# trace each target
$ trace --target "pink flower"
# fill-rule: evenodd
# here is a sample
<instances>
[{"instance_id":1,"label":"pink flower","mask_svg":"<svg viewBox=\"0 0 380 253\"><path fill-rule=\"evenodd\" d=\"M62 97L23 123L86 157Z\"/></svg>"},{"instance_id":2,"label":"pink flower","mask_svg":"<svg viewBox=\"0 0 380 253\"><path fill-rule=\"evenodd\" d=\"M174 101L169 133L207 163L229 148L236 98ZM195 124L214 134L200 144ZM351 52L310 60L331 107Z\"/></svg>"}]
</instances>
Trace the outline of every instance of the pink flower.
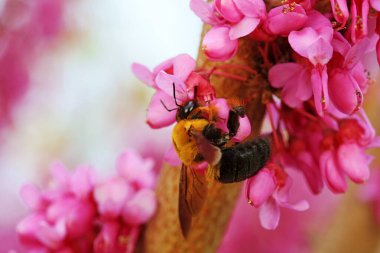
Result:
<instances>
[{"instance_id":1,"label":"pink flower","mask_svg":"<svg viewBox=\"0 0 380 253\"><path fill-rule=\"evenodd\" d=\"M354 183L362 183L369 179L369 165L372 160L371 156L365 154L365 150L371 147L377 147L379 144L372 132L372 128L367 120L365 115L363 115L363 119L356 117L353 119L344 119L339 124L339 130L334 137L334 135L325 136L323 148L319 161L323 176L329 187L333 192L340 193L345 192L347 188L346 177L349 177Z\"/></svg>"},{"instance_id":2,"label":"pink flower","mask_svg":"<svg viewBox=\"0 0 380 253\"><path fill-rule=\"evenodd\" d=\"M53 249L58 249L63 247L65 238L69 238L75 240L87 234L91 228L96 214L96 209L89 193L93 187L93 176L91 170L86 167L79 167L77 171L71 176L62 164L57 163L52 166L55 183L52 188L42 191L33 186L29 185L24 186L21 193L26 202L31 209L33 213L19 223L17 230L23 243L27 246L41 248L47 247ZM71 185L74 183L79 185L77 186Z\"/></svg>"},{"instance_id":3,"label":"pink flower","mask_svg":"<svg viewBox=\"0 0 380 253\"><path fill-rule=\"evenodd\" d=\"M326 64L328 63L332 56L333 50L331 43L333 36L333 30L328 19L318 12L315 12L309 16L309 20L306 24L306 27L299 31L294 31L289 34L289 42L292 48L300 55L308 59L313 66L310 70L311 82L311 88L313 93L316 110L319 115L323 115L323 111L327 109L329 102L329 98L327 86L327 81L328 81Z\"/></svg>"},{"instance_id":4,"label":"pink flower","mask_svg":"<svg viewBox=\"0 0 380 253\"><path fill-rule=\"evenodd\" d=\"M156 176L150 175L153 164L150 159L142 159L136 152L127 151L118 158L119 173L122 173L100 183L95 181L94 173L90 167L80 166L71 174L61 163L55 163L52 169L53 179L50 188L41 190L31 185L25 185L21 191L21 195L32 212L18 224L17 231L23 245L33 252L90 252L94 251L99 253L116 252L127 252L132 253L136 243L141 225L149 220L155 212L156 204L156 198L152 188L154 184L153 179L146 181L146 177ZM139 171L143 179L139 179Z\"/></svg>"},{"instance_id":5,"label":"pink flower","mask_svg":"<svg viewBox=\"0 0 380 253\"><path fill-rule=\"evenodd\" d=\"M235 55L238 46L237 39L246 36L253 32L263 19L265 19L266 13L265 3L261 0L230 0L226 1L216 0L211 5L202 0L191 0L190 5L191 9L205 22L213 26L213 28L205 35L202 46L205 53L211 60L220 61L228 60Z\"/></svg>"},{"instance_id":6,"label":"pink flower","mask_svg":"<svg viewBox=\"0 0 380 253\"><path fill-rule=\"evenodd\" d=\"M202 49L207 57L212 60L219 61L223 61L227 60L231 58L236 54L238 47L238 40L231 40L229 33L229 27L225 26L215 26L204 36L202 44Z\"/></svg>"},{"instance_id":7,"label":"pink flower","mask_svg":"<svg viewBox=\"0 0 380 253\"><path fill-rule=\"evenodd\" d=\"M349 17L349 13L346 0L331 0L331 6L335 20L339 23L340 23L340 27L344 27Z\"/></svg>"},{"instance_id":8,"label":"pink flower","mask_svg":"<svg viewBox=\"0 0 380 253\"><path fill-rule=\"evenodd\" d=\"M148 158L144 159L140 156L139 156L137 152L131 149L125 151L117 158L116 165L117 170L119 175L126 179L130 184L134 185L136 189L144 188L148 188L153 189L155 185L155 178L156 176L154 170L153 172L154 167L154 163L153 159Z\"/></svg>"},{"instance_id":9,"label":"pink flower","mask_svg":"<svg viewBox=\"0 0 380 253\"><path fill-rule=\"evenodd\" d=\"M294 3L294 5L290 4L292 6L287 6L287 3L283 6L279 6L274 8L269 11L267 19L265 23L266 29L271 33L276 35L287 36L292 31L298 30L304 26L308 19L307 15L303 7L300 5Z\"/></svg>"},{"instance_id":10,"label":"pink flower","mask_svg":"<svg viewBox=\"0 0 380 253\"><path fill-rule=\"evenodd\" d=\"M153 96L148 107L147 123L153 128L161 128L173 124L176 120L176 110L180 104L181 105L197 96L197 100L202 101L208 101L215 97L215 91L209 82L207 75L203 75L195 70L195 60L190 56L186 54L181 54L158 65L152 72L143 65L135 63L132 66L132 70L137 77L147 85L156 89L156 92ZM194 90L197 85L200 93L194 94Z\"/></svg>"},{"instance_id":11,"label":"pink flower","mask_svg":"<svg viewBox=\"0 0 380 253\"><path fill-rule=\"evenodd\" d=\"M121 213L124 206L128 198L130 198L133 193L133 189L131 187L124 179L120 178L113 178L101 184L97 185L94 191L94 197L99 209L100 214L105 217L114 218L118 217Z\"/></svg>"},{"instance_id":12,"label":"pink flower","mask_svg":"<svg viewBox=\"0 0 380 253\"><path fill-rule=\"evenodd\" d=\"M269 72L269 80L272 86L276 88L282 88L281 94L284 101L289 107L299 107L301 103L309 99L313 94L316 110L319 115L323 115L323 111L327 109L329 102L327 69L326 65L332 57L333 52L333 48L331 44L333 34L333 30L328 19L318 12L313 12L305 25L306 27L299 31L292 31L289 35L289 42L293 49L300 55L308 59L309 63L300 59L300 63L288 63L278 64L272 67Z\"/></svg>"},{"instance_id":13,"label":"pink flower","mask_svg":"<svg viewBox=\"0 0 380 253\"><path fill-rule=\"evenodd\" d=\"M352 21L351 19L351 24L350 28L351 38L352 42L356 43L357 41L361 39L368 34L368 23L369 5L369 1L367 0L354 0L356 1L351 1L351 6L350 10Z\"/></svg>"},{"instance_id":14,"label":"pink flower","mask_svg":"<svg viewBox=\"0 0 380 253\"><path fill-rule=\"evenodd\" d=\"M280 167L276 164L269 162L260 172L247 182L247 197L250 203L252 203L255 207L259 207L259 216L261 224L265 229L273 230L278 226L280 218L280 207L301 211L307 210L309 206L308 202L304 200L294 204L289 204L289 191L292 184L291 180Z\"/></svg>"},{"instance_id":15,"label":"pink flower","mask_svg":"<svg viewBox=\"0 0 380 253\"><path fill-rule=\"evenodd\" d=\"M186 54L180 54L163 62L154 68L153 73L145 66L141 64L137 63L132 63L132 70L136 77L138 78L147 85L154 88L158 89L158 86L155 81L157 76L159 72L163 71L168 74L174 75L184 83L192 71L194 71L195 67L195 61L190 55Z\"/></svg>"},{"instance_id":16,"label":"pink flower","mask_svg":"<svg viewBox=\"0 0 380 253\"><path fill-rule=\"evenodd\" d=\"M366 52L370 42L368 38L363 39L351 47L349 43L345 40L341 34L335 32L333 42L334 50L337 51L329 67L333 69L329 71L329 86L328 86L330 97L336 108L346 114L351 114L358 110L362 104L363 101L362 86L365 91L367 84L366 80L361 62L359 62L363 54ZM363 84L362 80L365 80Z\"/></svg>"},{"instance_id":17,"label":"pink flower","mask_svg":"<svg viewBox=\"0 0 380 253\"><path fill-rule=\"evenodd\" d=\"M142 189L137 192L134 195L126 204L122 214L123 218L126 223L134 225L138 225L146 223L153 215L156 209L156 197L154 191L149 189Z\"/></svg>"}]
</instances>

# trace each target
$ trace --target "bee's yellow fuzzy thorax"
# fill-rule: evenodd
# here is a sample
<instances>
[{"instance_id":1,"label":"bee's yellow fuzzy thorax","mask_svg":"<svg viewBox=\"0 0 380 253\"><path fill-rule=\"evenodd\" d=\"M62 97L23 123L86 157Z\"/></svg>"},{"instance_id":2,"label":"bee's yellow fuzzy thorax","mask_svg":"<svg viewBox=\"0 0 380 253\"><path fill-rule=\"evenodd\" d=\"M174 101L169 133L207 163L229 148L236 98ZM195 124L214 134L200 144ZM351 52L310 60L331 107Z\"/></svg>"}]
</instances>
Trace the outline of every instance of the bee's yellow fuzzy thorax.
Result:
<instances>
[{"instance_id":1,"label":"bee's yellow fuzzy thorax","mask_svg":"<svg viewBox=\"0 0 380 253\"><path fill-rule=\"evenodd\" d=\"M193 165L197 162L194 161L196 157L199 152L194 138L191 133L191 130L196 130L194 131L200 132L204 129L209 122L204 119L191 119L189 120L180 120L175 126L172 133L172 137L174 146L176 151L184 165L188 166Z\"/></svg>"}]
</instances>

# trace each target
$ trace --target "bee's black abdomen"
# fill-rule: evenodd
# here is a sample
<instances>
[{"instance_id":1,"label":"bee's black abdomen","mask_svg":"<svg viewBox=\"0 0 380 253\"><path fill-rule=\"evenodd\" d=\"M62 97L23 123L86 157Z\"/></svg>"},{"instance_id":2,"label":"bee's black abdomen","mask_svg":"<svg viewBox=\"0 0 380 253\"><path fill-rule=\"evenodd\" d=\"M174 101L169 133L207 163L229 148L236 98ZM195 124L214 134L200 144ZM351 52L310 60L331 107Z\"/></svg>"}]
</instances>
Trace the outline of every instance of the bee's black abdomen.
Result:
<instances>
[{"instance_id":1,"label":"bee's black abdomen","mask_svg":"<svg viewBox=\"0 0 380 253\"><path fill-rule=\"evenodd\" d=\"M269 158L271 152L270 143L268 138L257 138L247 142L237 144L231 147L226 148L222 150L222 157L220 163L220 175L218 180L223 183L229 183L238 182L246 179L254 175L265 165Z\"/></svg>"}]
</instances>

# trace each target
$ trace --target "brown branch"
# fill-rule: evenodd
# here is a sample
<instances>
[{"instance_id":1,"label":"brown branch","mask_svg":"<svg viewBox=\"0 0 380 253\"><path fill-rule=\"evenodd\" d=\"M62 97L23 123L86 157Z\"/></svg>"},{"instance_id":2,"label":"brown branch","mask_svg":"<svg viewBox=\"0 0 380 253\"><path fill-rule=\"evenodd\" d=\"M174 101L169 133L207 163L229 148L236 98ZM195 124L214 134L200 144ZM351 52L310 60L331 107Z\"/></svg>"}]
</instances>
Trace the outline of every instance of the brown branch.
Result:
<instances>
[{"instance_id":1,"label":"brown branch","mask_svg":"<svg viewBox=\"0 0 380 253\"><path fill-rule=\"evenodd\" d=\"M210 188L206 203L201 212L193 221L192 227L186 241L182 235L180 229L178 217L178 195L179 177L180 169L167 166L163 167L158 184L157 191L159 206L156 214L147 226L144 234L139 246L139 252L150 253L185 253L216 252L221 240L241 189L241 183L227 184L214 183ZM266 84L263 77L259 74L254 76L246 71L239 69L231 68L228 73L245 77L249 80L244 82L218 76L213 76L211 80L216 89L218 97L230 98L235 97L249 100L247 107L247 112L252 124L252 137L258 134L260 129L265 111L265 106L262 104L263 92L262 84ZM257 44L248 38L240 40L239 50L237 54L229 63L239 64L253 68L260 73L260 65L261 59L257 49ZM203 53L200 50L197 62L198 67L204 69L210 69L220 63L211 62L207 60ZM202 37L207 29L205 27Z\"/></svg>"}]
</instances>

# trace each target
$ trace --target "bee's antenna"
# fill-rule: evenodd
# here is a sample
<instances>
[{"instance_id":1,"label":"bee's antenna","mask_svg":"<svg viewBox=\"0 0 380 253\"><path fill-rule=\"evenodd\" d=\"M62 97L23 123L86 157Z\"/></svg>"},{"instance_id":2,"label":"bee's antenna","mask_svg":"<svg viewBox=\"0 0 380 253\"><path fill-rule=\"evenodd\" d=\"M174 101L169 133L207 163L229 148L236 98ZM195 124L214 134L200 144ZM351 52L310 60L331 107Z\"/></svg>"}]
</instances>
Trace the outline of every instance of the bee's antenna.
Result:
<instances>
[{"instance_id":1,"label":"bee's antenna","mask_svg":"<svg viewBox=\"0 0 380 253\"><path fill-rule=\"evenodd\" d=\"M177 102L176 95L175 84L173 81L173 95L175 103L179 108L180 106Z\"/></svg>"},{"instance_id":2,"label":"bee's antenna","mask_svg":"<svg viewBox=\"0 0 380 253\"><path fill-rule=\"evenodd\" d=\"M194 98L198 97L197 96L198 86L194 86Z\"/></svg>"},{"instance_id":3,"label":"bee's antenna","mask_svg":"<svg viewBox=\"0 0 380 253\"><path fill-rule=\"evenodd\" d=\"M168 112L170 112L176 110L177 110L177 108L169 109L167 107L161 99L160 101L161 103Z\"/></svg>"}]
</instances>

